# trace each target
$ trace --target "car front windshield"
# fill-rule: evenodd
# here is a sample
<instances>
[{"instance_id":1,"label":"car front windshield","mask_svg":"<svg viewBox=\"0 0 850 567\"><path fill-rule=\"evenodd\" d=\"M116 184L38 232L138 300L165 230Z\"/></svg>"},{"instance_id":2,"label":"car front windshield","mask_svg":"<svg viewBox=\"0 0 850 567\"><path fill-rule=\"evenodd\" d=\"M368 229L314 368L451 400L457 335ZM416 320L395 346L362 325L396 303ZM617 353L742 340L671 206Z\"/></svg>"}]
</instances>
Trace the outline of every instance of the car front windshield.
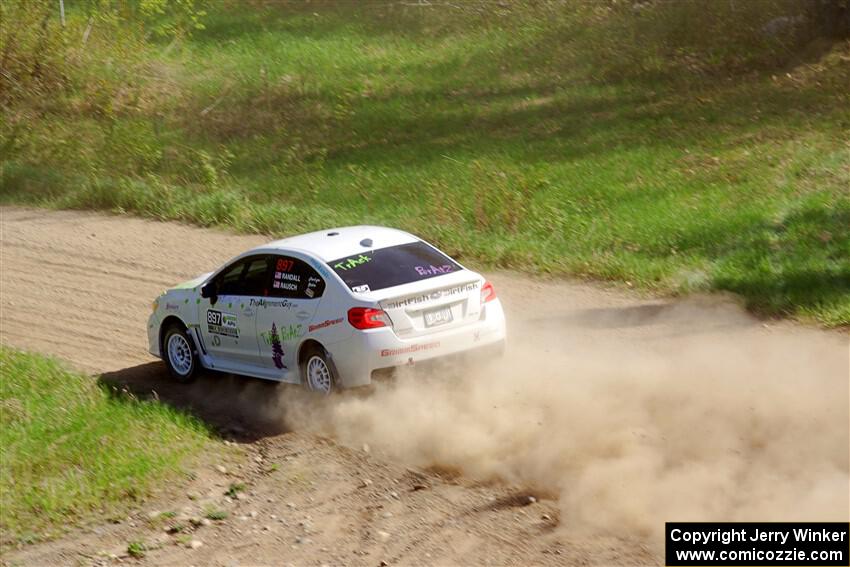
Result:
<instances>
[{"instance_id":1,"label":"car front windshield","mask_svg":"<svg viewBox=\"0 0 850 567\"><path fill-rule=\"evenodd\" d=\"M423 242L417 242L367 251L328 262L330 266L342 279L350 289L356 292L374 291L422 280L458 271L462 268L450 258Z\"/></svg>"}]
</instances>

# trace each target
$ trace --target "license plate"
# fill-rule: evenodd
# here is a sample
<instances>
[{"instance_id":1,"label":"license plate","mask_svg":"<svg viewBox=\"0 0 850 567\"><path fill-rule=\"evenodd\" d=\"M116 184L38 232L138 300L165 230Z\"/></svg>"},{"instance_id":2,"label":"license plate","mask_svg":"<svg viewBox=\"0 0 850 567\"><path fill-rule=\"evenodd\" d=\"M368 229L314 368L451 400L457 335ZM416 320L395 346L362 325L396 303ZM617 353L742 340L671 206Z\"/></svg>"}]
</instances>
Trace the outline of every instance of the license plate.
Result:
<instances>
[{"instance_id":1,"label":"license plate","mask_svg":"<svg viewBox=\"0 0 850 567\"><path fill-rule=\"evenodd\" d=\"M436 326L448 323L453 320L451 308L449 307L424 312L425 324L428 327Z\"/></svg>"}]
</instances>

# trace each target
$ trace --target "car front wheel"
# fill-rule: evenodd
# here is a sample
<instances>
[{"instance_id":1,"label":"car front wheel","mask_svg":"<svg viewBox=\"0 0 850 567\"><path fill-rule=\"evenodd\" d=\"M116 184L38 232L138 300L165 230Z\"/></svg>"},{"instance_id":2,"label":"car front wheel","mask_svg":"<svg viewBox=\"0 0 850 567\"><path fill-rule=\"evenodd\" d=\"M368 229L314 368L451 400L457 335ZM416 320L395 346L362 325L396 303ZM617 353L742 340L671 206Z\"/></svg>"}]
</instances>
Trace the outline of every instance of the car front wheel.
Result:
<instances>
[{"instance_id":1,"label":"car front wheel","mask_svg":"<svg viewBox=\"0 0 850 567\"><path fill-rule=\"evenodd\" d=\"M194 379L197 366L197 359L194 347L190 338L184 329L176 325L169 328L166 332L163 340L164 354L164 360L172 377L179 382L189 382Z\"/></svg>"}]
</instances>

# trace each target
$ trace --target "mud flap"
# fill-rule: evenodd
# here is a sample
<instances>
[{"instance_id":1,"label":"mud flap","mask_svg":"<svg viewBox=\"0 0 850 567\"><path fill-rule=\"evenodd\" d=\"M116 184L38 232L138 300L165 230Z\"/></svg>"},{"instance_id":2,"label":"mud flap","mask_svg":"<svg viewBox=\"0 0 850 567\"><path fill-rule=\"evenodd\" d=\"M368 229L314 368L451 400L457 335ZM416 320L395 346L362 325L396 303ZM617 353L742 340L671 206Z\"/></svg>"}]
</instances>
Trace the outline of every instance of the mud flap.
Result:
<instances>
[{"instance_id":1,"label":"mud flap","mask_svg":"<svg viewBox=\"0 0 850 567\"><path fill-rule=\"evenodd\" d=\"M189 335L194 343L195 351L198 355L198 360L201 367L214 370L215 366L211 357L206 349L201 332L199 330L199 326L195 325L190 328Z\"/></svg>"},{"instance_id":2,"label":"mud flap","mask_svg":"<svg viewBox=\"0 0 850 567\"><path fill-rule=\"evenodd\" d=\"M195 344L196 350L205 356L208 355L207 351L204 344L202 335L199 331L197 326L192 326L192 337Z\"/></svg>"}]
</instances>

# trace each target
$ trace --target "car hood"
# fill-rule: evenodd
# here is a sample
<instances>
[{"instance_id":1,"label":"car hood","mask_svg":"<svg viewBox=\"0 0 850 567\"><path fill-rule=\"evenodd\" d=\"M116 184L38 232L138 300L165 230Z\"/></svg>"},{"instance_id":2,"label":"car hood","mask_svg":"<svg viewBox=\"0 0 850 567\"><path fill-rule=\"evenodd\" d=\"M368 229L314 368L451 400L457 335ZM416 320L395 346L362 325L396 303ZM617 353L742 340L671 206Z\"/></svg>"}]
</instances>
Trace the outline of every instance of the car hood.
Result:
<instances>
[{"instance_id":1,"label":"car hood","mask_svg":"<svg viewBox=\"0 0 850 567\"><path fill-rule=\"evenodd\" d=\"M213 272L209 272L196 277L196 278L187 281L173 287L172 289L177 290L181 290L195 288L206 280Z\"/></svg>"}]
</instances>

